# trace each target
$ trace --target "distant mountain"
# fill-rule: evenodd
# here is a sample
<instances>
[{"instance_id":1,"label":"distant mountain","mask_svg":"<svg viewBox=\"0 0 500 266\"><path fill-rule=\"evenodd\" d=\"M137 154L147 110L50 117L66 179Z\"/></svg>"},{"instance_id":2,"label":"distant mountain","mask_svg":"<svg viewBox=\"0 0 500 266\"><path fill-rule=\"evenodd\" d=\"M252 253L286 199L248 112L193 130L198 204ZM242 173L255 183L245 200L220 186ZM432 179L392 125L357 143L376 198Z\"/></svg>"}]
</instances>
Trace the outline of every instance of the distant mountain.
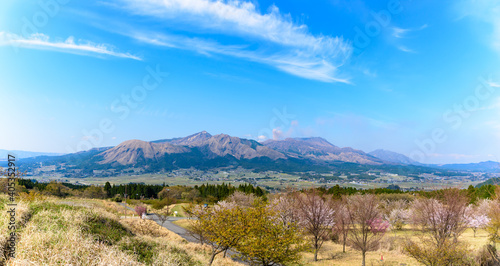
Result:
<instances>
[{"instance_id":1,"label":"distant mountain","mask_svg":"<svg viewBox=\"0 0 500 266\"><path fill-rule=\"evenodd\" d=\"M235 137L224 134L212 135L204 131L185 137L152 141L130 140L113 147L104 147L76 153L50 157L42 156L20 160L20 166L30 172L45 171L49 165L56 165L58 172L69 176L86 177L94 175L94 170L105 171L109 174L117 174L123 171L130 171L131 167L140 169L144 172L154 173L179 169L193 168L204 169L241 167L258 171L306 172L310 171L329 172L335 169L345 171L352 171L357 172L369 169L381 169L385 171L396 171L400 173L414 174L423 172L428 173L445 170L428 168L428 165L406 165L407 158L384 152L371 153L384 158L378 158L362 151L347 147L345 148L338 147L319 137L307 138L288 138L284 140L269 140L262 143L252 140Z\"/></svg>"},{"instance_id":2,"label":"distant mountain","mask_svg":"<svg viewBox=\"0 0 500 266\"><path fill-rule=\"evenodd\" d=\"M223 134L213 136L205 131L183 138L179 138L167 140L162 140L151 142L136 140L132 140L126 141L113 148L96 155L103 158L98 162L101 164L107 164L118 163L122 165L133 165L143 161L147 161L160 162L166 155L176 154L180 155L185 154L199 154L196 156L201 156L206 159L213 159L219 157L231 156L238 160L245 159L250 159L262 157L267 157L272 160L285 159L286 156L263 145L253 140L242 139Z\"/></svg>"},{"instance_id":3,"label":"distant mountain","mask_svg":"<svg viewBox=\"0 0 500 266\"><path fill-rule=\"evenodd\" d=\"M180 138L168 139L153 141L153 143L162 143L166 142L177 145L194 146L200 145L212 137L212 135L205 131L203 131L186 137Z\"/></svg>"},{"instance_id":4,"label":"distant mountain","mask_svg":"<svg viewBox=\"0 0 500 266\"><path fill-rule=\"evenodd\" d=\"M184 147L171 144L166 142L158 143L149 142L137 140L130 140L122 143L115 147L98 154L100 156L104 159L98 162L101 164L105 164L118 163L124 165L136 164L141 160L150 160L157 161L167 154L182 153L190 152L190 149Z\"/></svg>"},{"instance_id":5,"label":"distant mountain","mask_svg":"<svg viewBox=\"0 0 500 266\"><path fill-rule=\"evenodd\" d=\"M0 161L6 161L9 153L10 154L16 156L16 159L20 159L33 157L42 156L56 156L63 155L63 153L55 153L37 152L23 151L15 150L9 151L11 150L6 150L0 149Z\"/></svg>"},{"instance_id":6,"label":"distant mountain","mask_svg":"<svg viewBox=\"0 0 500 266\"><path fill-rule=\"evenodd\" d=\"M418 165L422 165L421 163L417 162L402 154L386 150L380 149L376 150L368 153L368 154L380 159L386 161L399 164Z\"/></svg>"},{"instance_id":7,"label":"distant mountain","mask_svg":"<svg viewBox=\"0 0 500 266\"><path fill-rule=\"evenodd\" d=\"M370 155L369 155L362 151L349 148L340 148L319 137L315 137L311 138L288 138L284 140L269 140L264 142L263 144L290 157L297 158L304 158L322 161L337 161L364 164L383 164L383 161Z\"/></svg>"},{"instance_id":8,"label":"distant mountain","mask_svg":"<svg viewBox=\"0 0 500 266\"><path fill-rule=\"evenodd\" d=\"M466 171L487 172L499 172L500 170L500 163L492 161L486 161L484 162L477 163L461 164L452 164L434 165L431 166L438 168L451 170Z\"/></svg>"}]
</instances>

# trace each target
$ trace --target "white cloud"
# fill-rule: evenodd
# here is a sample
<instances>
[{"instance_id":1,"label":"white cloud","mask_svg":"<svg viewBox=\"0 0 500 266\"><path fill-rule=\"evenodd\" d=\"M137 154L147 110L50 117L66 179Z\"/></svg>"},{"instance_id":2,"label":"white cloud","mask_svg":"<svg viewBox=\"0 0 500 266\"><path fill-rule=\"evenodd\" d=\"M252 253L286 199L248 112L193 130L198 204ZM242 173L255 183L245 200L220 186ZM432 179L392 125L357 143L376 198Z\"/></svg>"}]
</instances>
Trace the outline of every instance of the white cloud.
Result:
<instances>
[{"instance_id":1,"label":"white cloud","mask_svg":"<svg viewBox=\"0 0 500 266\"><path fill-rule=\"evenodd\" d=\"M260 135L259 137L258 135L258 141L264 141L268 138L264 135Z\"/></svg>"},{"instance_id":2,"label":"white cloud","mask_svg":"<svg viewBox=\"0 0 500 266\"><path fill-rule=\"evenodd\" d=\"M406 46L401 45L397 47L398 49L398 50L409 53L416 53L415 51L411 49L406 47Z\"/></svg>"},{"instance_id":3,"label":"white cloud","mask_svg":"<svg viewBox=\"0 0 500 266\"><path fill-rule=\"evenodd\" d=\"M406 29L395 27L393 29L393 36L397 38L404 38L406 34L409 30L410 29Z\"/></svg>"},{"instance_id":4,"label":"white cloud","mask_svg":"<svg viewBox=\"0 0 500 266\"><path fill-rule=\"evenodd\" d=\"M96 44L86 41L79 41L79 43L75 42L74 37L71 36L64 41L50 41L49 36L40 33L34 34L28 37L18 36L20 35L2 31L0 34L0 46L10 45L16 48L19 47L30 49L44 49L67 53L93 55L103 55L138 60L142 60L140 57L127 53L116 52L112 46L105 44Z\"/></svg>"},{"instance_id":5,"label":"white cloud","mask_svg":"<svg viewBox=\"0 0 500 266\"><path fill-rule=\"evenodd\" d=\"M283 133L280 128L275 128L275 130L274 128L272 132L273 134L273 140L281 140L283 137L284 136Z\"/></svg>"},{"instance_id":6,"label":"white cloud","mask_svg":"<svg viewBox=\"0 0 500 266\"><path fill-rule=\"evenodd\" d=\"M459 14L461 18L467 17L471 17L484 22L491 24L492 28L492 33L490 37L489 36L492 46L500 53L500 2L497 0L463 0L458 2L458 6Z\"/></svg>"},{"instance_id":7,"label":"white cloud","mask_svg":"<svg viewBox=\"0 0 500 266\"><path fill-rule=\"evenodd\" d=\"M293 22L290 15L282 15L276 6L271 6L268 13L262 14L252 2L229 0L142 0L117 0L123 8L134 14L152 17L167 22L172 27L178 27L183 30L190 29L195 34L213 34L229 36L225 43L210 41L204 38L190 37L168 34L164 32L132 32L127 35L148 43L173 48L194 50L204 54L212 53L226 55L270 65L283 71L300 77L328 82L348 82L347 78L339 76L338 69L351 56L352 46L341 37L336 37L311 34L307 26L303 24L297 24ZM227 43L229 39L238 38L244 40L245 45L236 45Z\"/></svg>"},{"instance_id":8,"label":"white cloud","mask_svg":"<svg viewBox=\"0 0 500 266\"><path fill-rule=\"evenodd\" d=\"M428 27L428 26L429 25L425 24L417 28L407 28L393 27L392 30L392 35L395 39L394 40L396 44L396 48L401 51L409 53L416 53L416 51L404 45L399 44L403 41L399 39L403 39L411 37L409 36L411 32L420 31Z\"/></svg>"},{"instance_id":9,"label":"white cloud","mask_svg":"<svg viewBox=\"0 0 500 266\"><path fill-rule=\"evenodd\" d=\"M414 31L419 31L424 29L428 27L427 23L417 28L404 28L394 27L392 28L393 32L393 37L398 38L406 38L408 37L407 34Z\"/></svg>"},{"instance_id":10,"label":"white cloud","mask_svg":"<svg viewBox=\"0 0 500 266\"><path fill-rule=\"evenodd\" d=\"M369 77L370 77L374 78L378 76L378 74L374 71L367 68L365 68L361 70L363 74Z\"/></svg>"},{"instance_id":11,"label":"white cloud","mask_svg":"<svg viewBox=\"0 0 500 266\"><path fill-rule=\"evenodd\" d=\"M491 81L488 81L488 85L491 87L495 87L500 88L500 83Z\"/></svg>"}]
</instances>

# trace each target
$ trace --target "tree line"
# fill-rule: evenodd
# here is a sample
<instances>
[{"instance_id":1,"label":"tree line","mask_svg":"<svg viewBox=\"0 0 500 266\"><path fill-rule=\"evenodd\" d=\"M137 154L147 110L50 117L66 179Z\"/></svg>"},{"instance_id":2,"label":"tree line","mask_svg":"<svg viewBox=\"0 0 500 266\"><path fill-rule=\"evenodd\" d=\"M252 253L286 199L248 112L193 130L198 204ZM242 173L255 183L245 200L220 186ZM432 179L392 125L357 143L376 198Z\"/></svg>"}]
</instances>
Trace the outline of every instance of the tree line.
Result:
<instances>
[{"instance_id":1,"label":"tree line","mask_svg":"<svg viewBox=\"0 0 500 266\"><path fill-rule=\"evenodd\" d=\"M500 258L495 246L500 240L500 186L496 186L492 199L479 199L472 203L470 196L472 189L444 189L432 192L419 194L395 194L355 193L338 197L334 195L326 193L324 189L312 189L300 191L293 191L271 195L267 201L238 191L212 206L192 205L186 208L186 213L198 219L192 219L189 228L192 235L202 243L209 245L212 251L212 260L218 254L225 253L229 250L237 251L237 256L251 265L279 265L300 264L303 251L312 251L314 255L313 259L317 262L319 253L326 241L333 241L342 245L345 253L347 245L361 253L361 264L366 265L367 252L379 249L381 241L388 231L396 233L406 227L418 233L414 238L401 238L403 253L426 265L499 265ZM475 236L477 229L484 229L488 234L489 242L479 250L472 250L460 236L469 228L473 230Z\"/></svg>"}]
</instances>

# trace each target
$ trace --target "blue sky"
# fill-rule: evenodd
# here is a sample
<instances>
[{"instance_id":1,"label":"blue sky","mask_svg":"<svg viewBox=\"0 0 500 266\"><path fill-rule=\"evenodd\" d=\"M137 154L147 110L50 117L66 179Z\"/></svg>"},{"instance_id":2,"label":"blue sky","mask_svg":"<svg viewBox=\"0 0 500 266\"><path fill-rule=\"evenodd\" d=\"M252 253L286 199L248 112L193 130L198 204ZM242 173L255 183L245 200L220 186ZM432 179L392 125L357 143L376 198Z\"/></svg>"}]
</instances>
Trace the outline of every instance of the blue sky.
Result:
<instances>
[{"instance_id":1,"label":"blue sky","mask_svg":"<svg viewBox=\"0 0 500 266\"><path fill-rule=\"evenodd\" d=\"M135 0L88 1L52 0L31 1L6 0L0 3L0 74L2 102L0 148L5 149L66 153L97 146L111 146L130 139L152 140L184 136L204 130L214 134L222 133L259 140L274 138L321 136L338 146L348 146L368 152L380 148L402 153L420 161L431 163L474 162L500 159L500 3L491 0L429 1L347 1L341 0L287 1Z\"/></svg>"}]
</instances>

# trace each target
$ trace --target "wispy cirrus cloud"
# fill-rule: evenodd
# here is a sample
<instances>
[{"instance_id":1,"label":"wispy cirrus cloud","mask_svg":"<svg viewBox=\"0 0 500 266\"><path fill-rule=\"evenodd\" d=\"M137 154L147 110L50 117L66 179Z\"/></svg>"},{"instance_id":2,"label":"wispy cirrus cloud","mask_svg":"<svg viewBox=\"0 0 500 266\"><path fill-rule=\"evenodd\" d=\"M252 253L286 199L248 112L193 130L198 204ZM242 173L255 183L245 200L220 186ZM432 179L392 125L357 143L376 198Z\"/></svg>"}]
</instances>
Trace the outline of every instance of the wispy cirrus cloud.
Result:
<instances>
[{"instance_id":1,"label":"wispy cirrus cloud","mask_svg":"<svg viewBox=\"0 0 500 266\"><path fill-rule=\"evenodd\" d=\"M398 50L409 53L416 53L415 51L405 46L401 45L397 46Z\"/></svg>"},{"instance_id":2,"label":"wispy cirrus cloud","mask_svg":"<svg viewBox=\"0 0 500 266\"><path fill-rule=\"evenodd\" d=\"M428 27L427 23L417 28L407 28L393 27L392 29L392 33L393 37L401 39L402 38L407 38L409 33L422 30Z\"/></svg>"},{"instance_id":3,"label":"wispy cirrus cloud","mask_svg":"<svg viewBox=\"0 0 500 266\"><path fill-rule=\"evenodd\" d=\"M491 36L488 37L493 47L500 53L500 2L497 0L463 0L457 2L458 11L460 18L469 17L488 23L492 26L492 31Z\"/></svg>"},{"instance_id":4,"label":"wispy cirrus cloud","mask_svg":"<svg viewBox=\"0 0 500 266\"><path fill-rule=\"evenodd\" d=\"M183 30L190 29L190 34L170 34L162 30L125 33L129 36L148 43L173 48L191 50L206 54L221 54L270 65L280 70L300 77L327 82L348 82L348 79L339 75L339 69L351 55L352 46L341 37L337 37L321 35L312 35L306 25L293 23L290 15L283 15L275 5L271 6L267 13L261 13L253 3L248 1L216 0L116 0L116 6L136 15L151 17L167 23L172 28L178 27ZM201 33L205 36L193 37Z\"/></svg>"},{"instance_id":5,"label":"wispy cirrus cloud","mask_svg":"<svg viewBox=\"0 0 500 266\"><path fill-rule=\"evenodd\" d=\"M421 26L416 28L408 28L392 27L392 37L394 37L396 45L396 48L401 51L408 53L415 53L417 52L413 49L408 47L408 46L400 44L403 41L400 39L405 39L410 37L409 35L413 32L420 31L428 27L428 26L429 25L425 24Z\"/></svg>"},{"instance_id":6,"label":"wispy cirrus cloud","mask_svg":"<svg viewBox=\"0 0 500 266\"><path fill-rule=\"evenodd\" d=\"M97 44L87 41L80 41L76 42L72 36L63 41L51 41L48 35L39 33L26 37L11 33L2 31L0 34L0 46L10 45L14 47L18 47L30 49L35 49L50 50L67 53L97 56L107 56L124 58L138 60L143 60L139 57L128 53L116 52L113 46L106 44Z\"/></svg>"}]
</instances>

